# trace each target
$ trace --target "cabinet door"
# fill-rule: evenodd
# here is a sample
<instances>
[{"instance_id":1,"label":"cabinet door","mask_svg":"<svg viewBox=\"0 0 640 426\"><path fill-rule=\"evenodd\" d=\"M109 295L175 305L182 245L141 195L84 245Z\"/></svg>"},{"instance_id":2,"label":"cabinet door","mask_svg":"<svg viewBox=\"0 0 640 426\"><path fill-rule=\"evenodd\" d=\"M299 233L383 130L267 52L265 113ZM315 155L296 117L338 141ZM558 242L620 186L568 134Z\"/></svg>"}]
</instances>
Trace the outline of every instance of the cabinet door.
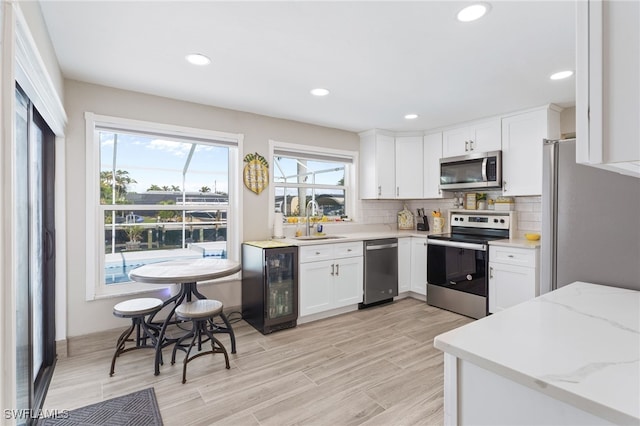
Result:
<instances>
[{"instance_id":1,"label":"cabinet door","mask_svg":"<svg viewBox=\"0 0 640 426\"><path fill-rule=\"evenodd\" d=\"M376 135L376 166L378 198L396 198L395 169L395 144L394 137L383 135Z\"/></svg>"},{"instance_id":2,"label":"cabinet door","mask_svg":"<svg viewBox=\"0 0 640 426\"><path fill-rule=\"evenodd\" d=\"M637 122L640 114L640 3L636 1L591 1L577 1L576 98L576 162L614 171L636 177L640 177L640 129Z\"/></svg>"},{"instance_id":3,"label":"cabinet door","mask_svg":"<svg viewBox=\"0 0 640 426\"><path fill-rule=\"evenodd\" d=\"M444 131L442 137L442 158L464 155L469 154L469 141L471 137L471 128L467 126L457 128Z\"/></svg>"},{"instance_id":4,"label":"cabinet door","mask_svg":"<svg viewBox=\"0 0 640 426\"><path fill-rule=\"evenodd\" d=\"M333 308L333 278L331 274L332 268L334 261L321 261L321 262L300 263L299 274L299 300L300 316L308 315L325 311Z\"/></svg>"},{"instance_id":5,"label":"cabinet door","mask_svg":"<svg viewBox=\"0 0 640 426\"><path fill-rule=\"evenodd\" d=\"M335 271L333 287L334 287L334 308L342 307L363 302L363 257L353 257L351 258L336 259L335 264Z\"/></svg>"},{"instance_id":6,"label":"cabinet door","mask_svg":"<svg viewBox=\"0 0 640 426\"><path fill-rule=\"evenodd\" d=\"M398 292L401 293L410 291L411 287L411 240L410 236L405 238L398 238Z\"/></svg>"},{"instance_id":7,"label":"cabinet door","mask_svg":"<svg viewBox=\"0 0 640 426\"><path fill-rule=\"evenodd\" d=\"M395 138L395 149L396 197L405 199L412 198L421 198L423 195L423 140L422 136L402 136Z\"/></svg>"},{"instance_id":8,"label":"cabinet door","mask_svg":"<svg viewBox=\"0 0 640 426\"><path fill-rule=\"evenodd\" d=\"M423 198L441 198L443 195L439 188L440 180L440 159L443 157L442 152L443 133L441 132L425 135L423 147L424 155L423 161L424 169L423 174L424 178L423 189Z\"/></svg>"},{"instance_id":9,"label":"cabinet door","mask_svg":"<svg viewBox=\"0 0 640 426\"><path fill-rule=\"evenodd\" d=\"M412 237L411 258L411 291L422 295L426 295L427 273L427 245L426 238L422 238Z\"/></svg>"},{"instance_id":10,"label":"cabinet door","mask_svg":"<svg viewBox=\"0 0 640 426\"><path fill-rule=\"evenodd\" d=\"M536 297L535 269L526 267L509 265L490 262L489 279L489 312L494 313L531 299Z\"/></svg>"},{"instance_id":11,"label":"cabinet door","mask_svg":"<svg viewBox=\"0 0 640 426\"><path fill-rule=\"evenodd\" d=\"M547 109L507 117L502 120L502 152L503 194L513 196L538 195L542 194L543 144L542 140L547 137Z\"/></svg>"},{"instance_id":12,"label":"cabinet door","mask_svg":"<svg viewBox=\"0 0 640 426\"><path fill-rule=\"evenodd\" d=\"M476 123L472 127L469 145L469 152L486 152L500 150L502 145L501 140L501 127L499 119L489 120L490 121Z\"/></svg>"}]
</instances>

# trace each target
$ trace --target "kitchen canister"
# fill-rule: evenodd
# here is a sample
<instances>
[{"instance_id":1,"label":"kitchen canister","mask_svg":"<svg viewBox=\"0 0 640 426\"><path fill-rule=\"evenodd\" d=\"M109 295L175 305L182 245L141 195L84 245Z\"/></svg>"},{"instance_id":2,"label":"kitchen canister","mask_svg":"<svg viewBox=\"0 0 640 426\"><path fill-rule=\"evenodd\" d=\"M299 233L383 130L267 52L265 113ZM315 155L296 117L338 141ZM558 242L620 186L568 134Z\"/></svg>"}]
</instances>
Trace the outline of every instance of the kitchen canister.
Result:
<instances>
[{"instance_id":1,"label":"kitchen canister","mask_svg":"<svg viewBox=\"0 0 640 426\"><path fill-rule=\"evenodd\" d=\"M398 230L413 230L414 226L414 218L412 213L408 209L406 205L404 205L404 209L398 213Z\"/></svg>"}]
</instances>

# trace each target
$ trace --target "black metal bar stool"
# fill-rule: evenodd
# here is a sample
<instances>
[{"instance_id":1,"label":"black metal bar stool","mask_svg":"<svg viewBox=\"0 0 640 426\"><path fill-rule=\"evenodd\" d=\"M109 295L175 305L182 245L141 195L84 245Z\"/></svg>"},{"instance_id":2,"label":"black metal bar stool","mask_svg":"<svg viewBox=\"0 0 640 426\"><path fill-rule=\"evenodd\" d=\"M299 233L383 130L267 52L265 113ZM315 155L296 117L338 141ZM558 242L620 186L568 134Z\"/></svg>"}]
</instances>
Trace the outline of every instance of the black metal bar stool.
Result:
<instances>
[{"instance_id":1,"label":"black metal bar stool","mask_svg":"<svg viewBox=\"0 0 640 426\"><path fill-rule=\"evenodd\" d=\"M155 298L135 298L116 304L113 309L113 314L118 317L125 318L131 318L132 322L130 327L123 332L118 339L115 352L112 359L110 373L111 377L114 373L115 363L117 357L126 352L138 349L147 348L155 349L159 330L150 323L151 318L162 308L163 304L162 300ZM125 348L127 342L135 342L135 346ZM135 339L130 337L134 330L136 331ZM149 320L144 319L149 315ZM150 343L146 342L150 339Z\"/></svg>"},{"instance_id":2,"label":"black metal bar stool","mask_svg":"<svg viewBox=\"0 0 640 426\"><path fill-rule=\"evenodd\" d=\"M223 344L213 336L214 329L210 328L213 318L222 314L223 304L217 300L205 299L200 299L195 301L184 303L178 306L175 311L176 317L179 320L192 322L192 330L176 341L174 348L172 352L171 364L174 365L177 350L181 350L185 352L185 357L183 363L183 371L182 384L186 383L186 376L187 364L194 359L207 354L224 353L226 368L230 369L229 359L227 351ZM208 341L212 342L210 351L201 352L202 344ZM197 343L199 353L190 357L191 350ZM187 346L184 342L191 337L191 342Z\"/></svg>"}]
</instances>

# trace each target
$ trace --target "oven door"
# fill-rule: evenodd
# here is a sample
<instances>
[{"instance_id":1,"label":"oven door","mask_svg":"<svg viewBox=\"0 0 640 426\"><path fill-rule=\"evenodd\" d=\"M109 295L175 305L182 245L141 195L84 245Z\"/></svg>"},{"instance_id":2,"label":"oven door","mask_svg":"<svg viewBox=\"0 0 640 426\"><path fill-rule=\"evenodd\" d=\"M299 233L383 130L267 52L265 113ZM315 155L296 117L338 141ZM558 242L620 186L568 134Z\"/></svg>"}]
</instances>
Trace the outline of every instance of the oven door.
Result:
<instances>
[{"instance_id":1,"label":"oven door","mask_svg":"<svg viewBox=\"0 0 640 426\"><path fill-rule=\"evenodd\" d=\"M483 244L465 243L452 241L428 239L427 256L427 282L432 285L471 294L487 298L488 291L487 268L487 246Z\"/></svg>"}]
</instances>

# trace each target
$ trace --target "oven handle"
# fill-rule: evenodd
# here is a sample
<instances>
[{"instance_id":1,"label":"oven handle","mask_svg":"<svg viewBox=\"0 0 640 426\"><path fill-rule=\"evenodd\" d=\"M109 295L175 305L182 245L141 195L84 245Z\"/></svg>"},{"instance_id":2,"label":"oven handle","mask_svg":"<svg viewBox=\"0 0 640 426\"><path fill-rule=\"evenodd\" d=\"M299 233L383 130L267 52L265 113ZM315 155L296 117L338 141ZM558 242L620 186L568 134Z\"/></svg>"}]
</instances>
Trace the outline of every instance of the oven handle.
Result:
<instances>
[{"instance_id":1,"label":"oven handle","mask_svg":"<svg viewBox=\"0 0 640 426\"><path fill-rule=\"evenodd\" d=\"M427 244L432 245L436 245L450 247L460 248L481 251L487 251L487 245L483 244L468 243L444 240L427 239Z\"/></svg>"}]
</instances>

